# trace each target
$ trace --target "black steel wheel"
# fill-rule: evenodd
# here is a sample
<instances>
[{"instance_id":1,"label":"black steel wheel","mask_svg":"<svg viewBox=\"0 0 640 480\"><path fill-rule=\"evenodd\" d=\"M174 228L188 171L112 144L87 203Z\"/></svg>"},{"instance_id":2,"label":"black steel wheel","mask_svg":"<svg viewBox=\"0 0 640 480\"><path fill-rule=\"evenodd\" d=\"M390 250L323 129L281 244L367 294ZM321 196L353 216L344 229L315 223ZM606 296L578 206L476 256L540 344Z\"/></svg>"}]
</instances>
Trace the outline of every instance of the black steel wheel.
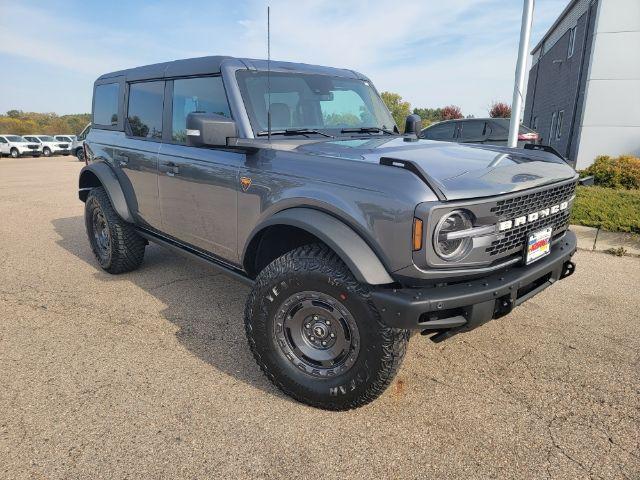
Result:
<instances>
[{"instance_id":1,"label":"black steel wheel","mask_svg":"<svg viewBox=\"0 0 640 480\"><path fill-rule=\"evenodd\" d=\"M377 311L370 299L369 287L356 281L346 265L326 245L314 244L300 247L287 253L274 261L259 273L245 308L245 326L249 345L256 361L268 378L281 390L298 401L317 407L332 410L344 410L359 407L377 398L392 381L402 362L409 336L408 330L390 328L383 324Z\"/></svg>"},{"instance_id":2,"label":"black steel wheel","mask_svg":"<svg viewBox=\"0 0 640 480\"><path fill-rule=\"evenodd\" d=\"M101 267L109 273L117 274L135 270L140 266L143 260L145 247L145 240L136 233L134 227L121 219L115 211L104 188L100 187L91 190L85 204L85 222L87 233L91 247Z\"/></svg>"},{"instance_id":3,"label":"black steel wheel","mask_svg":"<svg viewBox=\"0 0 640 480\"><path fill-rule=\"evenodd\" d=\"M79 161L84 161L84 150L83 148L79 148L77 149L76 150L76 156Z\"/></svg>"}]
</instances>

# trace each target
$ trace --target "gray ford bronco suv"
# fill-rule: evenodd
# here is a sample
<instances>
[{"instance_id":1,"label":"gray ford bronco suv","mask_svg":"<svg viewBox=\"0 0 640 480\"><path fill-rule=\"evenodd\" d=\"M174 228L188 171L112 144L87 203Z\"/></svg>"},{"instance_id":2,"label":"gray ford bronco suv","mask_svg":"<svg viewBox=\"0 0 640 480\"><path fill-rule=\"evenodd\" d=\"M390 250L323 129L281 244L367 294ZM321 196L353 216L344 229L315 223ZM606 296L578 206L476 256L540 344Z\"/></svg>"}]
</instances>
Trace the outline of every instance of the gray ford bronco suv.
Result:
<instances>
[{"instance_id":1,"label":"gray ford bronco suv","mask_svg":"<svg viewBox=\"0 0 640 480\"><path fill-rule=\"evenodd\" d=\"M114 275L139 268L149 241L208 263L251 287L243 316L250 349L263 372L282 391L308 405L335 410L354 408L374 400L389 385L400 366L411 331L420 331L438 342L499 317L574 271L575 235L567 229L578 174L563 159L540 146L518 149L484 145L463 145L418 139L419 117L409 116L402 136L369 78L351 70L292 63L215 56L168 62L105 74L94 85L92 127L85 141L86 164L79 177L79 197L85 204L86 229L91 247L101 267Z\"/></svg>"}]
</instances>

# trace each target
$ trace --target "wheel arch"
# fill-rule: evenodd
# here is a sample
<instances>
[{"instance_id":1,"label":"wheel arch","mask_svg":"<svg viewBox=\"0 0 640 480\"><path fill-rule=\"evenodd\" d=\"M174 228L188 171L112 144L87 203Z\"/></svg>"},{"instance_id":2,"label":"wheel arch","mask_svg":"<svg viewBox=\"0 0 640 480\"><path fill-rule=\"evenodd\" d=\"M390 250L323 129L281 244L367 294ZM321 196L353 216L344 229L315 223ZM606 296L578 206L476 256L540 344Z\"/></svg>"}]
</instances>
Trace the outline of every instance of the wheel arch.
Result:
<instances>
[{"instance_id":1,"label":"wheel arch","mask_svg":"<svg viewBox=\"0 0 640 480\"><path fill-rule=\"evenodd\" d=\"M316 241L322 242L334 251L348 267L358 281L373 285L389 284L394 282L376 254L360 235L342 221L324 212L306 207L295 207L278 212L257 226L250 235L242 254L243 268L253 279L263 267L285 252L302 245Z\"/></svg>"},{"instance_id":2,"label":"wheel arch","mask_svg":"<svg viewBox=\"0 0 640 480\"><path fill-rule=\"evenodd\" d=\"M85 202L91 189L102 186L105 190L114 208L120 217L127 222L133 223L134 220L129 208L122 188L114 172L108 165L103 162L96 162L82 168L79 178L79 190L78 194L81 201Z\"/></svg>"}]
</instances>

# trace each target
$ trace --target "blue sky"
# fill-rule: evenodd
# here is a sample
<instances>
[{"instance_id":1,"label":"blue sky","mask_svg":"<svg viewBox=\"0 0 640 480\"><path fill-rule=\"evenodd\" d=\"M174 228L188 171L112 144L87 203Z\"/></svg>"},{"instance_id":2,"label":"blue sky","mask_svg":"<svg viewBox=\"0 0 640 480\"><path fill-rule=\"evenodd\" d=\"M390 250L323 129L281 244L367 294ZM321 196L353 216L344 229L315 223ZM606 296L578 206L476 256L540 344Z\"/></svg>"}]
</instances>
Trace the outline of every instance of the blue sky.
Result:
<instances>
[{"instance_id":1,"label":"blue sky","mask_svg":"<svg viewBox=\"0 0 640 480\"><path fill-rule=\"evenodd\" d=\"M291 1L287 0L257 1L253 0L103 1L50 0L40 1L0 0L0 113L14 108L29 111L68 113L89 112L91 103L92 83L100 74L114 70L175 59L216 54L262 58L266 57L266 4L271 4L272 58L356 69L369 76L380 90L398 92L415 107L435 107L451 104L459 105L465 114L485 115L492 100L511 101L523 0L425 0L410 2L331 0ZM536 0L532 47L541 37L566 5L569 0Z\"/></svg>"}]
</instances>

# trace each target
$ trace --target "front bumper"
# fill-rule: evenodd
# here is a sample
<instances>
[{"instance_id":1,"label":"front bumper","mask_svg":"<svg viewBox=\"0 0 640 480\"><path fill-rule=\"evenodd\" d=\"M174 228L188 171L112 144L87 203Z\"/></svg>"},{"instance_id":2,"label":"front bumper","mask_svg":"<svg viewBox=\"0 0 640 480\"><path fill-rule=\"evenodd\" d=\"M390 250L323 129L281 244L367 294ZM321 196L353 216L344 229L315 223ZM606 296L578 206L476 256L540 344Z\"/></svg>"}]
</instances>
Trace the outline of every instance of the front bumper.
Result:
<instances>
[{"instance_id":1,"label":"front bumper","mask_svg":"<svg viewBox=\"0 0 640 480\"><path fill-rule=\"evenodd\" d=\"M528 266L513 267L478 279L448 285L423 288L378 289L372 292L372 299L378 310L384 323L391 327L417 330L421 330L425 333L440 333L431 339L438 341L460 332L471 330L494 318L502 316L559 280L573 273L575 266L570 260L577 247L577 241L574 233L568 230L563 238L553 245L551 254Z\"/></svg>"}]
</instances>

